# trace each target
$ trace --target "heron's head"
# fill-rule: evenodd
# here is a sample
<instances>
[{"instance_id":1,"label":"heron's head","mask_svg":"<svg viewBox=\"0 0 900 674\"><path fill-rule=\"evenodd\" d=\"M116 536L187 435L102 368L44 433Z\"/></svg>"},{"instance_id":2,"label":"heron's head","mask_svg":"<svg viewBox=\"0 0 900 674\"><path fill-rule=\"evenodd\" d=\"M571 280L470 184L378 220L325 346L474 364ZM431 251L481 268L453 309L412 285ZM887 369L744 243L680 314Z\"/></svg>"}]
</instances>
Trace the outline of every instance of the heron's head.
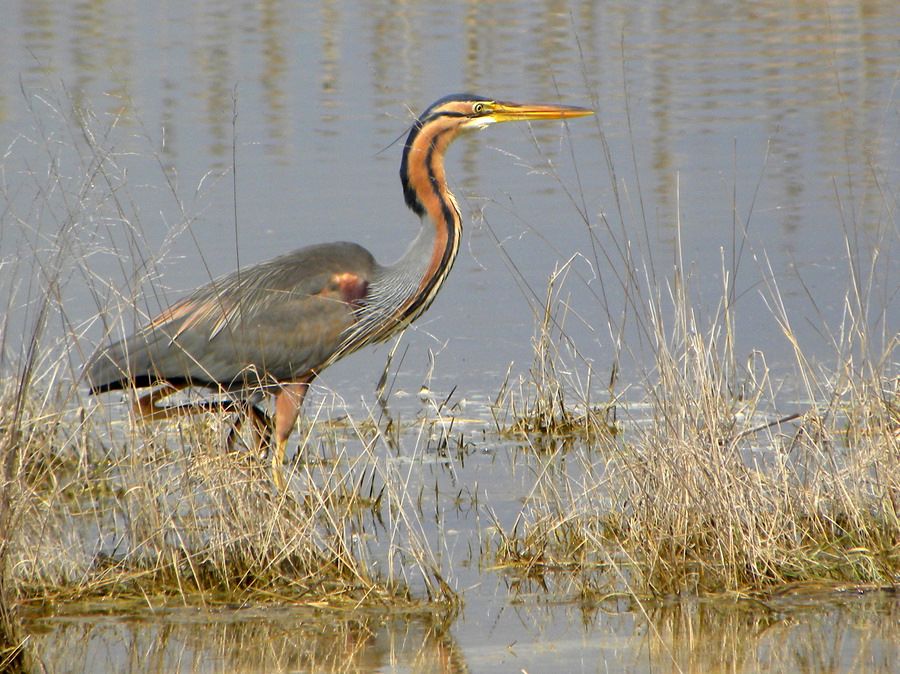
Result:
<instances>
[{"instance_id":1,"label":"heron's head","mask_svg":"<svg viewBox=\"0 0 900 674\"><path fill-rule=\"evenodd\" d=\"M410 182L410 156L415 153L423 160L423 166L433 160L439 160L452 140L463 130L482 129L492 124L513 121L531 121L575 118L594 114L592 110L579 107L548 104L523 104L501 101L470 94L453 94L441 98L426 109L413 124L406 141L400 171L407 203L416 212L421 215L423 211Z\"/></svg>"},{"instance_id":2,"label":"heron's head","mask_svg":"<svg viewBox=\"0 0 900 674\"><path fill-rule=\"evenodd\" d=\"M436 123L445 128L466 129L480 129L494 123L514 121L561 119L586 116L594 114L592 110L580 107L545 104L524 104L494 100L489 98L468 94L453 94L444 97L432 104L415 122L411 135L416 131Z\"/></svg>"}]
</instances>

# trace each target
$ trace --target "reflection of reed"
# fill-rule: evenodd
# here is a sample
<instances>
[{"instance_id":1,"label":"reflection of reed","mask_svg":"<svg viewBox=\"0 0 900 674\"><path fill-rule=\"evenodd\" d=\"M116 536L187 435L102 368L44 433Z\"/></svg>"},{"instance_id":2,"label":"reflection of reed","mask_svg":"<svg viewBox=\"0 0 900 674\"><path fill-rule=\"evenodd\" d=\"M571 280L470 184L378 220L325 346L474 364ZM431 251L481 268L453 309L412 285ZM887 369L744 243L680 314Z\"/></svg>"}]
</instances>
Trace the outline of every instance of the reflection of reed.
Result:
<instances>
[{"instance_id":1,"label":"reflection of reed","mask_svg":"<svg viewBox=\"0 0 900 674\"><path fill-rule=\"evenodd\" d=\"M23 49L33 55L32 61L32 67L37 74L45 74L50 68L47 57L57 37L54 19L56 15L55 4L46 0L35 0L34 2L26 3L21 12L21 28L19 33ZM6 81L0 79L0 124L8 122L12 116L12 110L11 103L14 95L13 90Z\"/></svg>"},{"instance_id":2,"label":"reflection of reed","mask_svg":"<svg viewBox=\"0 0 900 674\"><path fill-rule=\"evenodd\" d=\"M540 588L537 597L515 604L516 622L527 626L533 638L551 645L562 624L588 635L586 643L580 646L581 656L588 659L602 652L607 671L640 672L854 672L861 671L882 674L894 673L900 652L897 639L900 608L891 593L844 599L832 593L812 592L799 602L764 605L747 600L737 601L725 598L701 600L674 600L665 604L654 602L638 607L633 599L623 598L578 606L541 603Z\"/></svg>"},{"instance_id":3,"label":"reflection of reed","mask_svg":"<svg viewBox=\"0 0 900 674\"><path fill-rule=\"evenodd\" d=\"M422 34L419 29L419 19L423 9L420 2L398 2L380 3L371 9L373 14L370 59L376 104L393 107L398 100L431 100L417 83L423 78L421 59L416 56L423 53Z\"/></svg>"},{"instance_id":4,"label":"reflection of reed","mask_svg":"<svg viewBox=\"0 0 900 674\"><path fill-rule=\"evenodd\" d=\"M83 2L62 11L56 3L20 1L14 33L28 57L18 57L29 86L48 74L65 82L77 107L83 101L96 110L104 96L114 112L126 110L131 97L157 98L161 90L170 103L191 92L200 99L211 152L220 169L230 149L231 96L237 82L250 79L260 82L260 100L245 103L266 122L270 156L283 157L290 129L290 99L316 100L323 132L340 119L348 74L372 83L376 107L431 99L436 81L504 96L527 92L529 98L557 99L557 91L584 88L596 91L601 119L616 118L617 135L623 131L621 102L627 81L638 153L649 158L648 211L672 212L675 198L674 175L697 150L684 144L686 134L701 138L725 132L728 138L754 131L753 149L774 138L769 165L782 191L784 228L796 227L809 190L804 155L819 153L825 166L852 165L856 170L878 164L892 144L879 142L885 133L882 88L891 86L893 39L882 18L890 13L890 3L876 3L862 12L856 3L840 2L832 13L793 4L735 5L710 11L703 3L682 5L665 2L601 6L591 1L527 3L376 3L362 20L346 3L322 0L314 6L266 1L256 8L201 5L197 17L170 8L149 12L153 28L143 27L144 15L115 3ZM0 82L0 120L6 120L19 84L8 76ZM347 57L349 40L371 43L370 56L361 74L352 70L362 65ZM156 54L168 65L157 81L145 83L146 52ZM309 71L317 92L293 94L297 71ZM437 58L434 46L459 47L458 64ZM177 49L187 44L196 69L183 72ZM169 137L166 149L178 154L176 144L193 142L183 133ZM308 39L312 30L289 31L287 27L308 25L313 16L320 39ZM165 127L178 131L169 110ZM177 126L196 125L196 120L178 120ZM730 168L730 158L723 157L722 171ZM256 62L257 71L242 72ZM746 153L734 159L747 163Z\"/></svg>"},{"instance_id":5,"label":"reflection of reed","mask_svg":"<svg viewBox=\"0 0 900 674\"><path fill-rule=\"evenodd\" d=\"M876 595L848 603L842 602L831 611L826 610L834 595L810 596L809 608L784 606L771 611L739 602L718 601L681 603L651 610L647 624L637 626L636 633L644 632L644 640L654 671L691 672L755 672L762 671L795 672L838 672L843 671L894 672L899 652L895 641L898 609L891 597Z\"/></svg>"},{"instance_id":6,"label":"reflection of reed","mask_svg":"<svg viewBox=\"0 0 900 674\"><path fill-rule=\"evenodd\" d=\"M341 41L342 19L339 4L332 0L322 0L320 8L321 12L320 23L320 51L317 61L319 67L318 78L318 121L322 123L317 128L318 132L325 135L335 135L334 123L340 120L341 86L345 61L343 57L343 45ZM309 126L309 119L305 122Z\"/></svg>"},{"instance_id":7,"label":"reflection of reed","mask_svg":"<svg viewBox=\"0 0 900 674\"><path fill-rule=\"evenodd\" d=\"M196 89L203 104L203 117L212 140L209 150L215 159L214 167L220 169L230 164L232 143L231 138L232 103L233 89L236 79L233 50L238 39L236 21L228 7L215 5L205 5L202 19L197 26L200 32L197 46L192 53L200 81Z\"/></svg>"},{"instance_id":8,"label":"reflection of reed","mask_svg":"<svg viewBox=\"0 0 900 674\"><path fill-rule=\"evenodd\" d=\"M263 109L271 141L269 150L275 157L283 160L286 154L290 132L289 120L286 100L287 54L290 50L284 34L287 27L283 22L281 3L276 0L264 0L260 5L260 20L261 46L263 53L262 67L259 76L265 101Z\"/></svg>"},{"instance_id":9,"label":"reflection of reed","mask_svg":"<svg viewBox=\"0 0 900 674\"><path fill-rule=\"evenodd\" d=\"M198 613L189 609L178 609L146 616L102 618L80 617L45 620L36 625L38 648L47 671L127 671L172 672L221 671L236 672L287 671L330 672L374 671L384 669L424 672L458 673L469 671L460 650L444 625L425 615L409 618L362 615L349 619L326 612L303 609L282 608L273 610L232 610Z\"/></svg>"}]
</instances>

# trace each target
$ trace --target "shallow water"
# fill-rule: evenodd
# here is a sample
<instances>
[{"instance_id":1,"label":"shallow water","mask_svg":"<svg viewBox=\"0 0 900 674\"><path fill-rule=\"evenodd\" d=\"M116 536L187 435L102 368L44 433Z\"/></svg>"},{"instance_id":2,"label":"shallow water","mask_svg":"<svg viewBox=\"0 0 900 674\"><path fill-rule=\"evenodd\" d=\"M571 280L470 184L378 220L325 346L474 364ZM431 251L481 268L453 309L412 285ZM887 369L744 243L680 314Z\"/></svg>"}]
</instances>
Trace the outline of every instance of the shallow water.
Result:
<instances>
[{"instance_id":1,"label":"shallow water","mask_svg":"<svg viewBox=\"0 0 900 674\"><path fill-rule=\"evenodd\" d=\"M538 308L553 270L573 259L560 295L569 310L564 326L578 353L568 359L604 388L615 361L627 386L651 366L652 344L641 337L622 280L631 265L665 294L672 267L681 256L702 318L716 311L725 275L734 286L738 358L760 351L788 399L803 395L793 376L793 352L770 308L772 279L806 356L831 366L852 274L861 280L875 352L899 331L896 208L900 167L898 92L900 15L895 2L769 3L428 2L188 3L59 3L15 0L0 23L0 165L4 200L0 252L0 287L10 292L3 332L4 357L15 357L49 279L60 283L49 334L66 336L75 365L102 337L104 321L118 331L142 320L129 305L151 314L210 278L301 245L339 239L359 241L385 262L401 254L417 225L403 205L397 174L400 136L414 115L439 96L459 89L519 101L557 101L594 107L597 119L560 124L506 125L460 141L450 152L447 170L469 226L456 268L430 311L407 335L395 361L392 406L414 415L423 383L441 400L453 390L454 413L479 417L507 376L528 373ZM446 624L418 616L316 616L303 609L199 612L180 608L155 617L84 614L38 622L51 670L122 671L139 664L165 671L316 669L657 671L854 670L889 671L896 656L896 599L882 596L823 598L776 613L706 603L643 614L632 606L582 607L520 587L473 564L455 572L466 608ZM472 454L450 479L442 466L422 463L422 472L436 471L446 491L479 485L502 518L514 518L532 475L521 450L504 446ZM328 370L309 402L357 411L369 405L388 350L380 347L354 356ZM446 525L460 551L471 543L474 524L458 511ZM91 145L108 150L100 172ZM87 115L84 131L74 122L73 108ZM212 631L209 639L197 639L197 623Z\"/></svg>"},{"instance_id":2,"label":"shallow water","mask_svg":"<svg viewBox=\"0 0 900 674\"><path fill-rule=\"evenodd\" d=\"M119 615L98 615L95 609L42 620L35 624L36 638L44 645L50 671L158 671L162 672L361 671L464 672L468 671L673 672L848 671L895 672L898 648L895 642L897 614L896 598L869 595L844 597L812 596L802 606L764 614L727 602L697 603L655 609L645 616L615 604L586 610L569 606L513 604L488 621L460 619L451 627L439 617L365 614L346 617L304 609L180 609Z\"/></svg>"}]
</instances>

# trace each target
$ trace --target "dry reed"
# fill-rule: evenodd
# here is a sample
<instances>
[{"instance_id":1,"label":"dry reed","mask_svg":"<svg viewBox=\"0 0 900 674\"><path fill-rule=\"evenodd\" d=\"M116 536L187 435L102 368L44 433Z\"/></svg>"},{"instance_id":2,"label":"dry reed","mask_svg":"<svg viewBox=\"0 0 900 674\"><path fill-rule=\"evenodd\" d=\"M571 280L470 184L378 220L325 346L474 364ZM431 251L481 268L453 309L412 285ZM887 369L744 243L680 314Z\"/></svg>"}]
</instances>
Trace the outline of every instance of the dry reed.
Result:
<instances>
[{"instance_id":1,"label":"dry reed","mask_svg":"<svg viewBox=\"0 0 900 674\"><path fill-rule=\"evenodd\" d=\"M647 375L644 399L617 405L621 434L588 434L569 442L580 448L563 469L538 469L533 490L513 527L498 531L496 549L499 562L533 578L564 569L570 574L567 592L596 598L625 591L645 595L767 592L791 583L810 583L830 587L896 587L900 573L900 383L896 372L898 336L888 337L882 352L875 351L862 314L867 310L848 291L836 371L815 367L802 354L775 285L770 283L767 297L775 319L795 351L795 366L806 403L780 398L762 353L755 353L742 365L735 354L734 319L730 288L724 284L718 311L702 325L684 278L677 269L665 295L647 290L646 321L652 329L654 365ZM571 370L568 366L548 365L545 344L561 342L560 324L543 320L532 372L534 396L547 398L531 407L538 419L515 419L511 429L548 427L547 409L566 423L578 413L560 408L566 378L547 383L545 374Z\"/></svg>"}]
</instances>

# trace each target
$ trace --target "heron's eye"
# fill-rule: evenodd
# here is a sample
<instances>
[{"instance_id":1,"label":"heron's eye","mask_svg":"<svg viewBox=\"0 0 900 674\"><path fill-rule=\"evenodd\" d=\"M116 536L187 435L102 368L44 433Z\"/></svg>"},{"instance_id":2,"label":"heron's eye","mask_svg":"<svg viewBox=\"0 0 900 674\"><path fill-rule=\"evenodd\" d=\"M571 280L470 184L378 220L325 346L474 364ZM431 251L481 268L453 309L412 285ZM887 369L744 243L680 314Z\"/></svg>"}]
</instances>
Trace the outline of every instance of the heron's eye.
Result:
<instances>
[{"instance_id":1,"label":"heron's eye","mask_svg":"<svg viewBox=\"0 0 900 674\"><path fill-rule=\"evenodd\" d=\"M473 108L473 112L476 114L481 114L486 111L486 105L483 103L479 102L474 104Z\"/></svg>"}]
</instances>

